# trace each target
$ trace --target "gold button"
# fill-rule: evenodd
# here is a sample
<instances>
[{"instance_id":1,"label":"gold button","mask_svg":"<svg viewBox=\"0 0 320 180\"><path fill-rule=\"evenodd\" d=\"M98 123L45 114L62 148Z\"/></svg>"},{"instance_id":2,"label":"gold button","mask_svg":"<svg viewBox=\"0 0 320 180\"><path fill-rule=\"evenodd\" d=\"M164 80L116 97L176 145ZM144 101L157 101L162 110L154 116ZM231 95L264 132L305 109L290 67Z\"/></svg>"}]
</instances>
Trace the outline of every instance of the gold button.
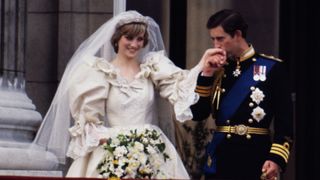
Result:
<instances>
[{"instance_id":1,"label":"gold button","mask_svg":"<svg viewBox=\"0 0 320 180\"><path fill-rule=\"evenodd\" d=\"M285 148L289 150L290 148L290 146L288 142L285 142L283 145Z\"/></svg>"},{"instance_id":2,"label":"gold button","mask_svg":"<svg viewBox=\"0 0 320 180\"><path fill-rule=\"evenodd\" d=\"M251 139L251 135L249 134L247 134L246 137L247 139Z\"/></svg>"},{"instance_id":3,"label":"gold button","mask_svg":"<svg viewBox=\"0 0 320 180\"><path fill-rule=\"evenodd\" d=\"M230 124L230 120L227 120L226 123L229 124Z\"/></svg>"},{"instance_id":4,"label":"gold button","mask_svg":"<svg viewBox=\"0 0 320 180\"><path fill-rule=\"evenodd\" d=\"M224 93L225 91L224 87L223 89L222 87L221 92Z\"/></svg>"},{"instance_id":5,"label":"gold button","mask_svg":"<svg viewBox=\"0 0 320 180\"><path fill-rule=\"evenodd\" d=\"M253 107L254 105L251 101L249 104L249 107Z\"/></svg>"},{"instance_id":6,"label":"gold button","mask_svg":"<svg viewBox=\"0 0 320 180\"><path fill-rule=\"evenodd\" d=\"M252 90L255 90L255 88L256 87L252 86L251 85L250 90L254 91Z\"/></svg>"},{"instance_id":7,"label":"gold button","mask_svg":"<svg viewBox=\"0 0 320 180\"><path fill-rule=\"evenodd\" d=\"M212 160L210 156L208 154L207 165L210 166L211 166L212 162Z\"/></svg>"},{"instance_id":8,"label":"gold button","mask_svg":"<svg viewBox=\"0 0 320 180\"><path fill-rule=\"evenodd\" d=\"M253 123L253 119L249 118L251 119L248 119L249 124L250 123Z\"/></svg>"},{"instance_id":9,"label":"gold button","mask_svg":"<svg viewBox=\"0 0 320 180\"><path fill-rule=\"evenodd\" d=\"M231 138L231 134L227 134L227 138L230 139Z\"/></svg>"},{"instance_id":10,"label":"gold button","mask_svg":"<svg viewBox=\"0 0 320 180\"><path fill-rule=\"evenodd\" d=\"M252 58L252 62L253 60L255 63L256 59L257 58Z\"/></svg>"}]
</instances>

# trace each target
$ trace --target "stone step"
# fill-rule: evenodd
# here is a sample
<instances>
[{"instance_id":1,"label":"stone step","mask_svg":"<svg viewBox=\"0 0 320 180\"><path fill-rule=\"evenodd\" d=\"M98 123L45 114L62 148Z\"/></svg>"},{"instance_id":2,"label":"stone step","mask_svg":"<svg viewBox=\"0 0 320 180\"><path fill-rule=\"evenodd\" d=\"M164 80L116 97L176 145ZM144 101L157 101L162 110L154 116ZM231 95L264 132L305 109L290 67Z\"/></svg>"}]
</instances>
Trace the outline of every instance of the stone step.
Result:
<instances>
[{"instance_id":1,"label":"stone step","mask_svg":"<svg viewBox=\"0 0 320 180\"><path fill-rule=\"evenodd\" d=\"M44 151L40 149L29 149L25 148L7 147L0 147L0 169L3 170L34 170L39 171L37 170L44 171L54 171L59 170L58 167L58 161L55 155L50 152Z\"/></svg>"},{"instance_id":2,"label":"stone step","mask_svg":"<svg viewBox=\"0 0 320 180\"><path fill-rule=\"evenodd\" d=\"M45 171L27 170L0 170L0 176L33 176L50 177L63 177L63 175L62 171Z\"/></svg>"}]
</instances>

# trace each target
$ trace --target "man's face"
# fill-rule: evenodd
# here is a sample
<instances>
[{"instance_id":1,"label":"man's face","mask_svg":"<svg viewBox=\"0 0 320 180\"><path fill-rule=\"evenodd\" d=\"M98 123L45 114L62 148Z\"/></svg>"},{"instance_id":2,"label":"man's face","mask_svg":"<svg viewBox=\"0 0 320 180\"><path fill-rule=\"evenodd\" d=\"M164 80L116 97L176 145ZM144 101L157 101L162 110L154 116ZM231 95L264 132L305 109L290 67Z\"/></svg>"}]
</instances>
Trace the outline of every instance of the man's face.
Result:
<instances>
[{"instance_id":1,"label":"man's face","mask_svg":"<svg viewBox=\"0 0 320 180\"><path fill-rule=\"evenodd\" d=\"M235 38L233 38L228 34L225 32L221 26L218 26L218 27L210 29L209 32L211 38L212 46L215 48L219 48L224 49L227 53L228 56L233 55L234 55L234 51L235 47L237 44Z\"/></svg>"}]
</instances>

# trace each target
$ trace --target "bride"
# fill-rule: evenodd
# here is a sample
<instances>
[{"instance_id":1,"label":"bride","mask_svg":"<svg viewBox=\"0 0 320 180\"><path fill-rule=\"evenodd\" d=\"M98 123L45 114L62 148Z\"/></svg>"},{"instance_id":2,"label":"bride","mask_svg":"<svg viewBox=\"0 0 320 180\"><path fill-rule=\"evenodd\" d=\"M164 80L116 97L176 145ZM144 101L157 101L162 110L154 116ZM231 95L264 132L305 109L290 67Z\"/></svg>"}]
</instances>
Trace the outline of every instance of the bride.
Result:
<instances>
[{"instance_id":1,"label":"bride","mask_svg":"<svg viewBox=\"0 0 320 180\"><path fill-rule=\"evenodd\" d=\"M169 139L157 125L159 121L156 115L157 91L162 98L167 99L173 106L176 119L182 122L193 118L189 106L195 103L198 99L198 95L194 92L197 76L202 71L203 60L191 70L183 70L175 66L166 56L159 28L152 18L143 16L135 11L126 11L112 18L104 24L84 42L80 46L70 60L61 81L53 101L34 142L38 145L43 146L56 154L62 164L65 163L65 155L74 159L68 171L67 176L72 177L103 177L130 178L189 179L189 176L177 152Z\"/></svg>"}]
</instances>

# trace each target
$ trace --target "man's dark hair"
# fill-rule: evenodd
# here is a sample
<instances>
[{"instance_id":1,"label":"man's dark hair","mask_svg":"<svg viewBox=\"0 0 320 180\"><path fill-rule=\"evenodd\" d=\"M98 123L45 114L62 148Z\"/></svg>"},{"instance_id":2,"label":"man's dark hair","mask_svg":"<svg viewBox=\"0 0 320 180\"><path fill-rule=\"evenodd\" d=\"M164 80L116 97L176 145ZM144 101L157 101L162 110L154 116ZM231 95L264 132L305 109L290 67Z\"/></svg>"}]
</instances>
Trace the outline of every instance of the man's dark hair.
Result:
<instances>
[{"instance_id":1,"label":"man's dark hair","mask_svg":"<svg viewBox=\"0 0 320 180\"><path fill-rule=\"evenodd\" d=\"M239 12L232 10L228 9L224 9L212 15L208 20L207 24L207 28L210 29L215 28L221 25L225 32L231 35L231 37L233 37L235 33L236 30L240 30L242 33L242 37L245 38L246 38L248 26L244 19Z\"/></svg>"}]
</instances>

